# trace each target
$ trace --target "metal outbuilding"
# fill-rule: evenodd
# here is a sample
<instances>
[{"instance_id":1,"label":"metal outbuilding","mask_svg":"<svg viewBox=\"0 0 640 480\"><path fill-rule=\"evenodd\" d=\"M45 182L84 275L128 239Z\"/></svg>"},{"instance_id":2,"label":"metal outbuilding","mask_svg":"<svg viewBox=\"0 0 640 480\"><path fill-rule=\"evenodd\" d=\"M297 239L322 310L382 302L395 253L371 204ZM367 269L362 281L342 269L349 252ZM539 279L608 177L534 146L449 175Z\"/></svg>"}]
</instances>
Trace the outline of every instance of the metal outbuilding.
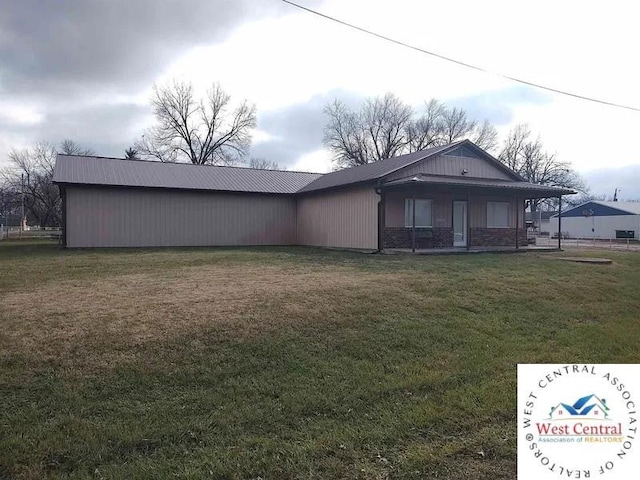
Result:
<instances>
[{"instance_id":1,"label":"metal outbuilding","mask_svg":"<svg viewBox=\"0 0 640 480\"><path fill-rule=\"evenodd\" d=\"M561 213L561 231L563 236L567 238L594 239L617 239L631 238L640 239L640 202L589 201ZM550 218L551 231L556 231L558 227L558 214Z\"/></svg>"}]
</instances>

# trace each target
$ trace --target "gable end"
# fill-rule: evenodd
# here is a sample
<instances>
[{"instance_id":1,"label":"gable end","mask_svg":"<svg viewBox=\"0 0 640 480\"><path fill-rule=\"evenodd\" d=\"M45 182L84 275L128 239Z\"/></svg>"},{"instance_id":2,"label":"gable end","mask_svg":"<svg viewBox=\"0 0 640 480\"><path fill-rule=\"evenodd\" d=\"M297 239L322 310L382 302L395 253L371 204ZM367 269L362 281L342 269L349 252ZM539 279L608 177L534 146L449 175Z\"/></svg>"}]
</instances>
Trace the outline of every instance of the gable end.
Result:
<instances>
[{"instance_id":1,"label":"gable end","mask_svg":"<svg viewBox=\"0 0 640 480\"><path fill-rule=\"evenodd\" d=\"M420 174L467 178L476 178L506 181L525 181L522 177L504 165L492 156L468 140L465 140L461 143L455 144L436 153L426 157L393 172L384 177L385 181L396 180Z\"/></svg>"}]
</instances>

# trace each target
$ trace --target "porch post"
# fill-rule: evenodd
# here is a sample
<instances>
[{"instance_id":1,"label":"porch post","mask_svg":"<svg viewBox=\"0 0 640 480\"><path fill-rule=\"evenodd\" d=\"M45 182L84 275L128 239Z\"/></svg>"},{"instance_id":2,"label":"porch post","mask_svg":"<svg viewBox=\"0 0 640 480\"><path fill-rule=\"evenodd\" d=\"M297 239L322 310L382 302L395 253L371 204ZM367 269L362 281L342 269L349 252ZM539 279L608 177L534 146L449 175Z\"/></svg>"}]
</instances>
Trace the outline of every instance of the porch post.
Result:
<instances>
[{"instance_id":1,"label":"porch post","mask_svg":"<svg viewBox=\"0 0 640 480\"><path fill-rule=\"evenodd\" d=\"M559 202L558 213L558 249L561 250L561 222L562 206L561 204L562 198L561 194L558 198Z\"/></svg>"},{"instance_id":2,"label":"porch post","mask_svg":"<svg viewBox=\"0 0 640 480\"><path fill-rule=\"evenodd\" d=\"M515 233L516 249L519 249L519 232L520 210L519 197L516 195L515 199L516 209L516 218Z\"/></svg>"},{"instance_id":3,"label":"porch post","mask_svg":"<svg viewBox=\"0 0 640 480\"><path fill-rule=\"evenodd\" d=\"M467 197L466 220L466 249L470 251L470 247L471 241L470 234L471 230L470 225L470 220L471 196L469 190L467 193Z\"/></svg>"},{"instance_id":4,"label":"porch post","mask_svg":"<svg viewBox=\"0 0 640 480\"><path fill-rule=\"evenodd\" d=\"M61 243L62 247L66 248L67 246L67 200L66 187L60 186L59 185L59 189L61 198L61 215L62 213L61 222Z\"/></svg>"},{"instance_id":5,"label":"porch post","mask_svg":"<svg viewBox=\"0 0 640 480\"><path fill-rule=\"evenodd\" d=\"M413 196L412 199L412 253L415 253L416 246L415 227L415 213L416 207L415 196Z\"/></svg>"}]
</instances>

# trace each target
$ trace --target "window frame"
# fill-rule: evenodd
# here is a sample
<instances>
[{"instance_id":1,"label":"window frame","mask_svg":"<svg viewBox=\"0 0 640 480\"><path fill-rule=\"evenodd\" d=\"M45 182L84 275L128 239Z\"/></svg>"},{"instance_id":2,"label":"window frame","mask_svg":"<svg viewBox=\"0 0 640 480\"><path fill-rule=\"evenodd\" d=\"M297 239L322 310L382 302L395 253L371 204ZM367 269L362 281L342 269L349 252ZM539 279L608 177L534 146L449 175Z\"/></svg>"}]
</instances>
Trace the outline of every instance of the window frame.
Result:
<instances>
[{"instance_id":1,"label":"window frame","mask_svg":"<svg viewBox=\"0 0 640 480\"><path fill-rule=\"evenodd\" d=\"M507 201L487 201L486 210L486 220L487 228L504 229L511 228L511 219L512 215L511 210L511 202ZM489 216L490 207L498 204L506 205L506 224L502 225L490 224L490 214ZM496 211L494 206L493 213L493 219L495 223L496 217Z\"/></svg>"},{"instance_id":2,"label":"window frame","mask_svg":"<svg viewBox=\"0 0 640 480\"><path fill-rule=\"evenodd\" d=\"M413 205L414 198L417 205L418 202L424 202L428 204L429 212L430 225L420 225L418 221L418 217L416 214L416 228L433 228L433 199L429 198L409 197L405 197L404 202L404 218L405 228L413 228L413 211L409 205ZM407 212L408 208L410 213Z\"/></svg>"}]
</instances>

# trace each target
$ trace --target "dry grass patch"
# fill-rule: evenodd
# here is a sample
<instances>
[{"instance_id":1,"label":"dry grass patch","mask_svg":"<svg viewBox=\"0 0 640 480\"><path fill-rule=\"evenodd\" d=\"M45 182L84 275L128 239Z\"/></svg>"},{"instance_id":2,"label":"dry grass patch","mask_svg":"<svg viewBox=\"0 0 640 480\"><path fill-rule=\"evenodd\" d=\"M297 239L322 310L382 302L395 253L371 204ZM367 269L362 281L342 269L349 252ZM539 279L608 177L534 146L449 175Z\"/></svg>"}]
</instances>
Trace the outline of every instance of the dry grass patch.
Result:
<instances>
[{"instance_id":1,"label":"dry grass patch","mask_svg":"<svg viewBox=\"0 0 640 480\"><path fill-rule=\"evenodd\" d=\"M310 322L333 321L332 309L338 296L348 300L347 294L352 287L360 291L370 292L373 297L388 295L389 289L408 281L406 274L373 274L352 268L318 267L283 267L246 265L230 268L223 266L208 265L140 274L130 274L84 281L62 281L41 286L35 291L10 292L0 297L4 310L4 347L6 353L37 356L42 361L51 361L68 366L89 365L111 365L136 354L136 348L148 342L164 342L183 336L205 331L229 338L253 338L293 325L301 327ZM407 300L412 301L413 292L408 291Z\"/></svg>"}]
</instances>

